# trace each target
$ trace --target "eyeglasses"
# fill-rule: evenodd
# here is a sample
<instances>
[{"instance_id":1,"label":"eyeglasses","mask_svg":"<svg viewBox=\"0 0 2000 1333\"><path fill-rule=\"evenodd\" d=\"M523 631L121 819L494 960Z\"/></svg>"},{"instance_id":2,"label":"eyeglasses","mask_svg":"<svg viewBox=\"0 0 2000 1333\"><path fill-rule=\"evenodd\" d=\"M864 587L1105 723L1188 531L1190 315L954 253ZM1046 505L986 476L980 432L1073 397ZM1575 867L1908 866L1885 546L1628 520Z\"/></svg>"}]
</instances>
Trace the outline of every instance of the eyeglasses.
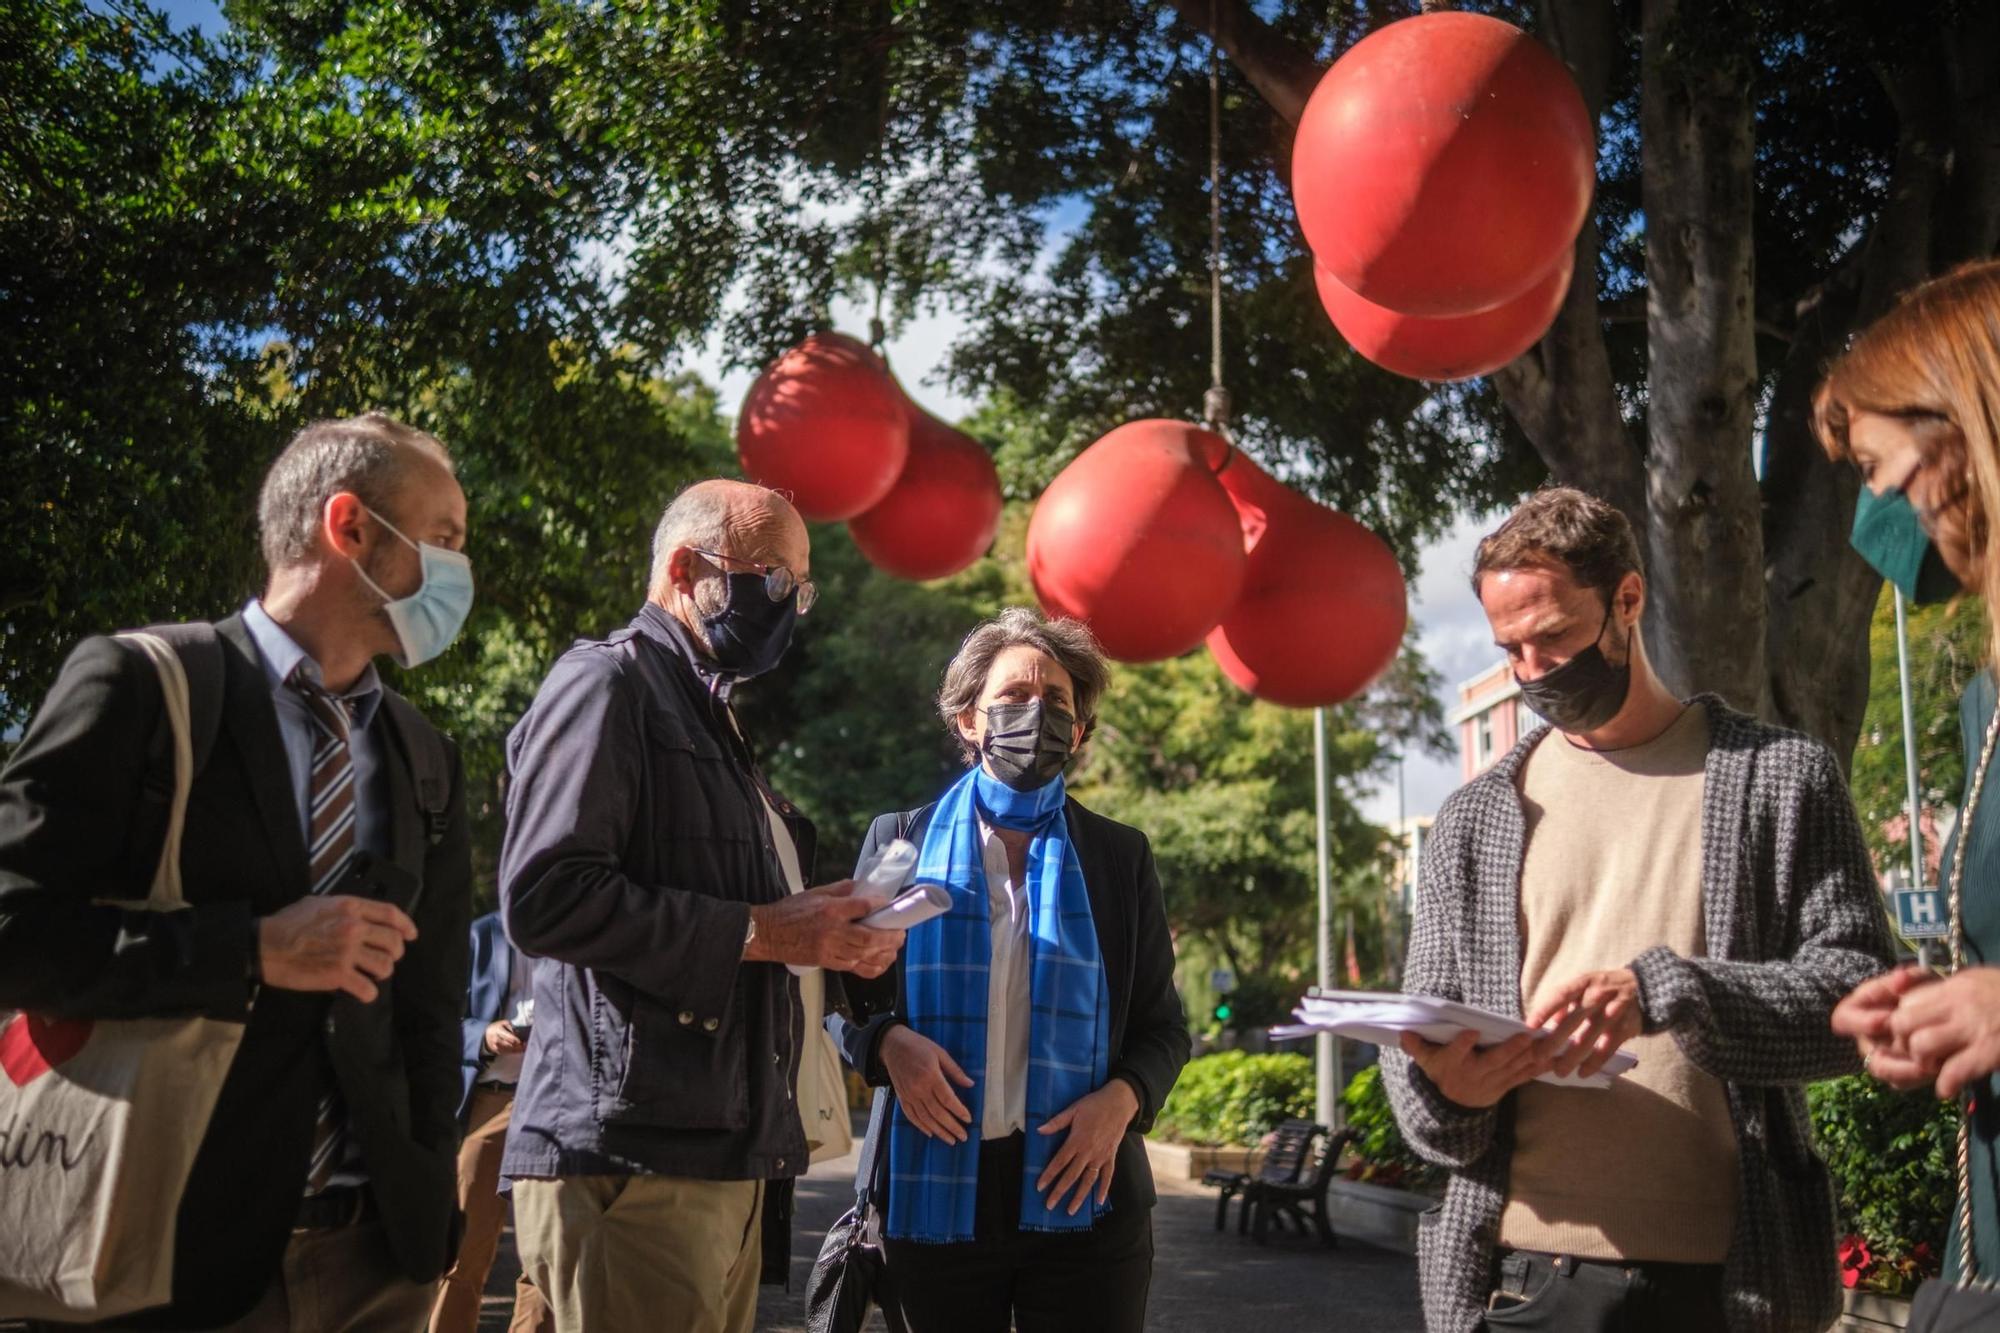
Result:
<instances>
[{"instance_id":1,"label":"eyeglasses","mask_svg":"<svg viewBox=\"0 0 2000 1333\"><path fill-rule=\"evenodd\" d=\"M720 563L725 562L746 567L762 575L766 595L774 603L786 601L796 590L798 615L805 616L817 601L817 586L810 580L801 580L787 567L780 565L770 565L699 548L688 548L692 553Z\"/></svg>"}]
</instances>

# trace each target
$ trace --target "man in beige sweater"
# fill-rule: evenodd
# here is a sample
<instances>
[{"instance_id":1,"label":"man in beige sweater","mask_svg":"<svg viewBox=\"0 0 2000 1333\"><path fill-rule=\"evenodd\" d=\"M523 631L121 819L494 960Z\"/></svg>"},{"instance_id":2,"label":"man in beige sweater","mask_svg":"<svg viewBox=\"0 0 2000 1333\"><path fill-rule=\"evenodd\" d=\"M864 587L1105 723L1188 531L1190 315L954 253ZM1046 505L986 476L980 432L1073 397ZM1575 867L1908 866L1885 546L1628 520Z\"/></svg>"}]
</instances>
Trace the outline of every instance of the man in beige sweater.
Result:
<instances>
[{"instance_id":1,"label":"man in beige sweater","mask_svg":"<svg viewBox=\"0 0 2000 1333\"><path fill-rule=\"evenodd\" d=\"M1431 1329L1803 1330L1824 1328L1836 1293L1829 1182L1808 1151L1800 1084L1850 1069L1854 1054L1827 1037L1827 1017L1847 977L1871 975L1888 950L1878 900L1839 768L1816 742L1755 723L1712 697L1682 702L1653 674L1639 630L1647 593L1634 534L1618 511L1573 489L1536 494L1480 545L1473 583L1527 702L1549 723L1446 804L1424 857L1406 976L1408 988L1521 1014L1542 1033L1478 1051L1467 1038L1437 1046L1411 1036L1383 1062L1400 1123L1419 1152L1454 1171L1446 1202L1419 1245L1427 1318ZM1543 1074L1593 1074L1622 1046L1640 1062L1606 1089L1551 1085Z\"/></svg>"}]
</instances>

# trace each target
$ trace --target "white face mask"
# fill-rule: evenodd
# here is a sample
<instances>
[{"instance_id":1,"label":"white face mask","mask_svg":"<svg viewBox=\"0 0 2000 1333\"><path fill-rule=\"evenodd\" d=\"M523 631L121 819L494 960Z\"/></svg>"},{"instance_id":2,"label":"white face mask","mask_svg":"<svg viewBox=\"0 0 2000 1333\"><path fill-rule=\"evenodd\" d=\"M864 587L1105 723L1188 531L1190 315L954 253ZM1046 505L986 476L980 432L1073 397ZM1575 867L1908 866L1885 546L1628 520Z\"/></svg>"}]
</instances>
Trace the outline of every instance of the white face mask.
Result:
<instances>
[{"instance_id":1,"label":"white face mask","mask_svg":"<svg viewBox=\"0 0 2000 1333\"><path fill-rule=\"evenodd\" d=\"M393 599L351 558L357 573L384 602L384 609L402 647L394 660L407 669L435 659L448 648L464 625L473 601L474 587L470 561L463 553L427 543L414 542L365 504L363 509L383 527L419 552L423 576L419 588L406 598Z\"/></svg>"}]
</instances>

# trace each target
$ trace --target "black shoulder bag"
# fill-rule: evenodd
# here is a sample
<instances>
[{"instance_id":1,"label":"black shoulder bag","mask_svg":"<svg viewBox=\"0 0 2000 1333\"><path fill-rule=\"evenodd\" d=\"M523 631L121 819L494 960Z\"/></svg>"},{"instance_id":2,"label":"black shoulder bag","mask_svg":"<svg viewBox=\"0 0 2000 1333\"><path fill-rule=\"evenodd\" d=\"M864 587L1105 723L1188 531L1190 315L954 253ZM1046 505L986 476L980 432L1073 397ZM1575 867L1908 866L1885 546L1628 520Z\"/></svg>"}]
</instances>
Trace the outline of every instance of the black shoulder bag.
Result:
<instances>
[{"instance_id":1,"label":"black shoulder bag","mask_svg":"<svg viewBox=\"0 0 2000 1333\"><path fill-rule=\"evenodd\" d=\"M891 1333L905 1333L905 1326L897 1309L880 1301L879 1294L886 1262L878 1238L882 1222L878 1185L887 1156L887 1123L895 1102L893 1091L887 1087L877 1090L857 1169L855 1205L830 1228L806 1286L807 1333L860 1333L870 1310L880 1304Z\"/></svg>"},{"instance_id":2,"label":"black shoulder bag","mask_svg":"<svg viewBox=\"0 0 2000 1333\"><path fill-rule=\"evenodd\" d=\"M806 1286L807 1333L859 1333L871 1308L880 1306L890 1333L908 1333L899 1311L879 1298L886 1258L878 1241L885 1221L878 1200L883 1197L882 1178L886 1173L888 1123L896 1103L892 1086L878 1088L857 1165L855 1205L830 1228ZM907 837L916 812L905 812L898 817L897 838Z\"/></svg>"}]
</instances>

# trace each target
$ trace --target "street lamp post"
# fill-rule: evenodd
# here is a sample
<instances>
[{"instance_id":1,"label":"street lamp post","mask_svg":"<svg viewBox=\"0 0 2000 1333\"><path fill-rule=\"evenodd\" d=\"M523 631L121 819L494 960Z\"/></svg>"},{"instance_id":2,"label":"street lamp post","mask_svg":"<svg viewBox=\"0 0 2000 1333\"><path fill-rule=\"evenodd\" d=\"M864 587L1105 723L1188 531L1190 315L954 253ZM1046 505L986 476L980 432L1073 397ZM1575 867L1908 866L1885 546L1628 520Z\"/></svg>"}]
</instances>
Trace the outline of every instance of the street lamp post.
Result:
<instances>
[{"instance_id":1,"label":"street lamp post","mask_svg":"<svg viewBox=\"0 0 2000 1333\"><path fill-rule=\"evenodd\" d=\"M1912 693L1909 670L1907 621L1905 600L1899 587L1893 590L1898 658L1902 728L1906 769L1907 814L1911 864L1911 888L1920 891L1924 886L1924 859L1920 824L1919 779ZM1929 941L1918 941L1919 961L1929 965Z\"/></svg>"},{"instance_id":2,"label":"street lamp post","mask_svg":"<svg viewBox=\"0 0 2000 1333\"><path fill-rule=\"evenodd\" d=\"M1332 901L1330 870L1326 712L1322 706L1314 709L1314 739L1317 851L1317 900L1318 986L1323 990L1333 988L1332 932ZM1338 1096L1340 1090L1339 1045L1332 1033L1320 1032L1315 1039L1316 1092L1315 1105L1316 1122L1338 1129L1344 1124Z\"/></svg>"}]
</instances>

